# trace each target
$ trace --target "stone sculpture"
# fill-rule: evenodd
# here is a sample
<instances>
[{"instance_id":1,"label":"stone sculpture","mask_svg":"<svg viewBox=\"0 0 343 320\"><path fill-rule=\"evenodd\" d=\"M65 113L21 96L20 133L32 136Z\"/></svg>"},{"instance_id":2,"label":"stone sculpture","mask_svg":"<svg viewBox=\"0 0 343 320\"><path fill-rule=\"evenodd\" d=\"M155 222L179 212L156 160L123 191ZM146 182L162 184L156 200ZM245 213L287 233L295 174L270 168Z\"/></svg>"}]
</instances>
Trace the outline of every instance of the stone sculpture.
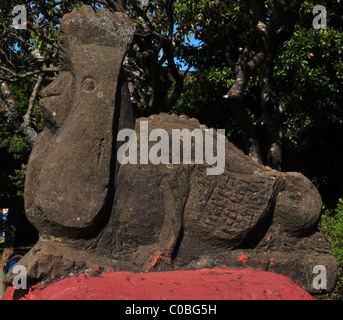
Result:
<instances>
[{"instance_id":1,"label":"stone sculpture","mask_svg":"<svg viewBox=\"0 0 343 320\"><path fill-rule=\"evenodd\" d=\"M47 127L40 135L31 155L26 178L25 199L27 217L39 232L40 240L20 262L27 268L29 284L55 278L97 267L131 272L202 268L220 265L237 266L249 266L286 275L309 291L316 292L312 285L313 269L316 265L323 265L327 272L327 290L332 290L336 282L337 264L324 237L316 230L321 211L321 197L312 183L300 173L284 173L259 165L225 139L225 169L223 175L206 175L207 164L120 164L117 160L117 151L120 146L116 136L123 127L135 130L139 149L141 139L140 123L145 120L149 125L149 132L157 128L163 128L171 138L173 129L208 130L196 120L181 116L162 114L134 120L127 85L120 68L134 34L134 25L128 16L101 9L94 12L90 6L83 6L80 10L76 10L62 18L58 43L61 53L62 69L57 79L44 90L41 103ZM6 276L8 283L15 276L10 273Z\"/></svg>"}]
</instances>

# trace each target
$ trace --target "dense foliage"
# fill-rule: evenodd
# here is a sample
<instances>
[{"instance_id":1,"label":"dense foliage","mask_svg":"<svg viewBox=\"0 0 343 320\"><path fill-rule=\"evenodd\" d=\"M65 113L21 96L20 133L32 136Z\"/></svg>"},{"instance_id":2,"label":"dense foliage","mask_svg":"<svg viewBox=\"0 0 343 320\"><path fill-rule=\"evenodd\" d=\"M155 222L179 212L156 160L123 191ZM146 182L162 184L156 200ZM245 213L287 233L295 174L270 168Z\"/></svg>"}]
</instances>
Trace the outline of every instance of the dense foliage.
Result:
<instances>
[{"instance_id":1,"label":"dense foliage","mask_svg":"<svg viewBox=\"0 0 343 320\"><path fill-rule=\"evenodd\" d=\"M319 189L327 206L334 207L343 193L342 183L343 177L341 148L343 140L343 111L342 107L343 65L342 57L343 43L342 23L343 19L343 8L339 1L322 1L327 10L327 29L313 29L312 22L314 17L312 10L317 3L310 1L303 1L298 13L297 19L290 32L279 30L276 37L284 37L284 41L275 45L274 51L271 55L273 71L273 87L277 95L278 107L284 107L279 129L282 137L282 169L286 171L300 171L311 179ZM174 107L173 111L180 113L188 113L211 126L225 128L231 140L248 153L249 145L245 136L248 132L233 107L233 103L222 98L235 84L235 72L229 63L227 57L227 49L237 48L237 52L230 53L234 60L239 60L239 54L243 49L250 33L255 33L247 25L250 17L246 7L247 2L233 1L227 6L227 2L213 1L202 1L195 11L193 1L181 1L184 8L188 2L189 10L184 9L193 19L189 25L194 31L194 36L201 41L201 47L188 51L187 60L198 70L186 79L185 86L182 97ZM262 101L263 73L260 67L250 73L244 88L244 110L250 126L254 129L259 145L263 162L268 165L268 124L270 120ZM265 1L269 24L273 24L273 17L285 8L287 1ZM252 46L250 56L255 54L255 50Z\"/></svg>"},{"instance_id":2,"label":"dense foliage","mask_svg":"<svg viewBox=\"0 0 343 320\"><path fill-rule=\"evenodd\" d=\"M338 272L339 278L338 284L336 290L332 295L335 299L343 299L343 199L339 199L337 207L334 209L329 209L325 210L323 215L319 226L321 231L325 234L328 241L332 249L333 253L339 264L339 268Z\"/></svg>"}]
</instances>

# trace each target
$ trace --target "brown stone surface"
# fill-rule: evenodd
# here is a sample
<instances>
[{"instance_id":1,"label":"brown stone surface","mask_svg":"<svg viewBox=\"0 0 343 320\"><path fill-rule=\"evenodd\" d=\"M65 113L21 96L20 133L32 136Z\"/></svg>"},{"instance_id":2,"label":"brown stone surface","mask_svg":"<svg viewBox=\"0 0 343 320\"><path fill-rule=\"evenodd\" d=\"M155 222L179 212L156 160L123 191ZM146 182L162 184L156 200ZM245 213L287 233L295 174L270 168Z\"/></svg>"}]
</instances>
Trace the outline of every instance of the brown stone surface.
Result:
<instances>
[{"instance_id":1,"label":"brown stone surface","mask_svg":"<svg viewBox=\"0 0 343 320\"><path fill-rule=\"evenodd\" d=\"M76 10L64 17L61 23L61 34L59 41L63 70L55 81L44 90L41 102L44 110L44 118L48 120L49 126L40 136L31 155L26 181L25 198L27 215L31 222L38 227L41 234L48 234L58 237L62 235L75 239L85 232L95 228L105 213L106 199L109 195L109 189L113 188L113 178L115 162L112 151L116 140L113 134L116 114L115 101L119 78L122 62L129 44L131 43L134 30L133 24L127 16L119 13L112 14L102 9L95 13L92 8L84 6L80 11Z\"/></svg>"},{"instance_id":2,"label":"brown stone surface","mask_svg":"<svg viewBox=\"0 0 343 320\"><path fill-rule=\"evenodd\" d=\"M207 164L164 164L132 164L120 165L116 159L118 150L117 135L121 128L135 128L139 149L143 140L140 134L141 121L146 121L150 131L162 128L172 137L172 129L200 129L203 135L208 129L196 120L181 116L162 114L140 119L134 123L125 76L121 71L122 62L133 36L134 26L129 17L120 13L111 14L105 10L94 12L91 7L85 6L63 17L59 42L63 67L58 77L43 93L42 106L48 126L39 137L29 160L25 191L26 211L28 218L39 231L40 239L36 245L20 262L26 266L30 284L96 266L134 272L214 267L219 265L238 266L249 266L283 274L312 292L313 266L320 265L326 266L328 290L332 290L336 282L337 264L326 241L316 228L321 212L321 197L311 182L300 173L282 173L256 163L225 138L225 169L222 175L207 175ZM6 278L9 283L14 276L10 272ZM149 151L157 142L149 142ZM172 151L170 142L168 151L171 158Z\"/></svg>"}]
</instances>

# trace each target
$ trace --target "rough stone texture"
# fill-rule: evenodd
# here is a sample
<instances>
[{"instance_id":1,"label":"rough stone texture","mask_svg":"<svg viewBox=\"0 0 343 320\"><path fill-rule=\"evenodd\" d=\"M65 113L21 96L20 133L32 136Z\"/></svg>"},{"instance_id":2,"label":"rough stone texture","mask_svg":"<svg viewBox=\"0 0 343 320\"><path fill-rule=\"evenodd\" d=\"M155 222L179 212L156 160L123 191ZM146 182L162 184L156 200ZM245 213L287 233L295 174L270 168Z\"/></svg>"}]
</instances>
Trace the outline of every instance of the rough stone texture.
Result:
<instances>
[{"instance_id":1,"label":"rough stone texture","mask_svg":"<svg viewBox=\"0 0 343 320\"><path fill-rule=\"evenodd\" d=\"M117 271L145 272L149 271L203 268L221 265L254 267L286 275L309 291L316 292L312 286L313 266L322 265L327 268L327 291L334 289L337 272L337 264L326 241L316 228L321 212L321 197L311 182L300 173L284 173L259 165L225 139L225 169L222 175L207 176L206 158L203 164L135 164L119 165L116 157L119 146L116 138L120 128L135 128L139 149L143 140L140 134L141 121L147 121L150 131L162 128L172 137L172 129L200 129L203 136L208 129L196 120L181 116L162 114L136 120L134 124L127 86L121 65L134 31L133 23L126 15L119 13L111 14L104 10L94 12L91 7L85 6L63 17L59 44L64 69L43 94L42 106L48 126L39 137L30 158L26 180L25 197L27 217L38 230L40 235L39 243L19 262L27 268L29 285L50 278L56 278L98 265L105 269L112 268ZM6 277L8 284L14 278L10 272ZM149 150L157 143L149 142ZM170 142L169 148L170 160L172 151ZM214 134L214 147L217 138Z\"/></svg>"},{"instance_id":2,"label":"rough stone texture","mask_svg":"<svg viewBox=\"0 0 343 320\"><path fill-rule=\"evenodd\" d=\"M207 165L133 165L129 164L120 166L117 176L117 184L112 219L102 235L101 245L96 248L103 254L114 256L121 270L153 270L157 268L167 270L176 268L189 269L199 266L208 267L224 264L231 266L248 266L284 274L300 284L309 291L315 292L312 286L312 279L316 276L312 273L314 265L324 265L327 269L329 291L333 288L336 280L337 264L324 237L315 229L321 213L321 198L317 190L307 178L298 173L282 173L257 164L227 140L225 144L226 165L224 173L218 176L207 176L206 171ZM140 121L148 121L150 133L153 129L162 128L168 132L171 138L173 129L183 128L209 130L195 119L189 119L183 116L161 114L145 118L137 119L135 129L138 139L138 151L140 147ZM150 141L149 150L156 143ZM246 260L242 260L242 256L247 256Z\"/></svg>"},{"instance_id":3,"label":"rough stone texture","mask_svg":"<svg viewBox=\"0 0 343 320\"><path fill-rule=\"evenodd\" d=\"M101 277L89 277L82 274L80 276L67 278L49 285L36 285L20 300L184 300L312 300L311 296L305 291L293 283L290 279L275 273L243 269L224 268L205 269L194 271L183 271L142 273L116 272L101 275ZM16 299L14 290L9 288L2 300L12 300Z\"/></svg>"},{"instance_id":4,"label":"rough stone texture","mask_svg":"<svg viewBox=\"0 0 343 320\"><path fill-rule=\"evenodd\" d=\"M113 185L113 179L115 162L112 151L116 140L113 135L116 110L115 106L116 91L122 84L118 84L122 61L132 40L134 30L133 23L126 15L118 13L110 15L106 10L93 11L91 7L86 6L65 16L61 22L59 44L63 70L55 81L44 90L42 102L44 119L48 120L49 127L40 135L31 156L26 179L25 200L27 215L30 221L39 228L40 233L58 237L62 235L71 238L79 237L83 233L88 234L90 229L94 229L106 213L106 200Z\"/></svg>"}]
</instances>

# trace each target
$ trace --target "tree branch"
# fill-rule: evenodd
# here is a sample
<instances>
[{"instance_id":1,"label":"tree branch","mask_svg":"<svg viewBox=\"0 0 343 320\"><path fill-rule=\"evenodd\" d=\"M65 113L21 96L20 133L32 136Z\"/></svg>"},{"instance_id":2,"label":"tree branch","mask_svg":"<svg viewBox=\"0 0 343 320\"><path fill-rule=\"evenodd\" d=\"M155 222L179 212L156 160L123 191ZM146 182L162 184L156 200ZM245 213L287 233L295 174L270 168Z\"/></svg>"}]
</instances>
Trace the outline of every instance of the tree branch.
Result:
<instances>
[{"instance_id":1,"label":"tree branch","mask_svg":"<svg viewBox=\"0 0 343 320\"><path fill-rule=\"evenodd\" d=\"M268 28L268 31L272 38L273 37L274 37L278 29L289 22L291 17L294 17L294 13L299 11L299 10L301 6L304 2L306 0L292 0L290 4L286 7L280 15L272 20Z\"/></svg>"},{"instance_id":2,"label":"tree branch","mask_svg":"<svg viewBox=\"0 0 343 320\"><path fill-rule=\"evenodd\" d=\"M7 121L12 128L21 135L24 141L32 148L37 138L38 133L37 132L30 121L25 121L21 115L18 107L8 85L5 81L0 81L0 103L5 111L5 116L7 119Z\"/></svg>"},{"instance_id":3,"label":"tree branch","mask_svg":"<svg viewBox=\"0 0 343 320\"><path fill-rule=\"evenodd\" d=\"M26 78L31 76L38 75L42 73L59 72L59 67L52 66L50 67L43 67L42 69L38 69L24 73L18 73L5 67L1 65L0 64L0 69L4 72L0 73L0 80L8 81L13 82L17 81L20 79ZM9 74L11 75L5 75L7 74L5 73Z\"/></svg>"},{"instance_id":4,"label":"tree branch","mask_svg":"<svg viewBox=\"0 0 343 320\"><path fill-rule=\"evenodd\" d=\"M105 2L107 3L110 8L111 8L116 12L125 12L126 2L126 1L107 0Z\"/></svg>"},{"instance_id":5,"label":"tree branch","mask_svg":"<svg viewBox=\"0 0 343 320\"><path fill-rule=\"evenodd\" d=\"M39 74L37 81L35 85L32 93L30 99L28 108L26 113L23 118L24 120L24 122L30 121L32 112L33 112L34 107L35 103L39 90L40 90L43 79L43 73Z\"/></svg>"},{"instance_id":6,"label":"tree branch","mask_svg":"<svg viewBox=\"0 0 343 320\"><path fill-rule=\"evenodd\" d=\"M259 47L259 51L250 57L249 52L250 52L249 48L251 39L248 39L246 46L241 52L238 59L238 62L234 69L236 75L235 82L228 92L224 97L225 99L232 98L239 98L244 92L244 90L248 82L250 73L256 70L265 60L268 57L270 45L268 32L266 24L266 19L264 1L258 0L249 0L250 8L250 13L252 18L258 41ZM226 48L226 58L230 66L234 65L229 53L229 48Z\"/></svg>"}]
</instances>

